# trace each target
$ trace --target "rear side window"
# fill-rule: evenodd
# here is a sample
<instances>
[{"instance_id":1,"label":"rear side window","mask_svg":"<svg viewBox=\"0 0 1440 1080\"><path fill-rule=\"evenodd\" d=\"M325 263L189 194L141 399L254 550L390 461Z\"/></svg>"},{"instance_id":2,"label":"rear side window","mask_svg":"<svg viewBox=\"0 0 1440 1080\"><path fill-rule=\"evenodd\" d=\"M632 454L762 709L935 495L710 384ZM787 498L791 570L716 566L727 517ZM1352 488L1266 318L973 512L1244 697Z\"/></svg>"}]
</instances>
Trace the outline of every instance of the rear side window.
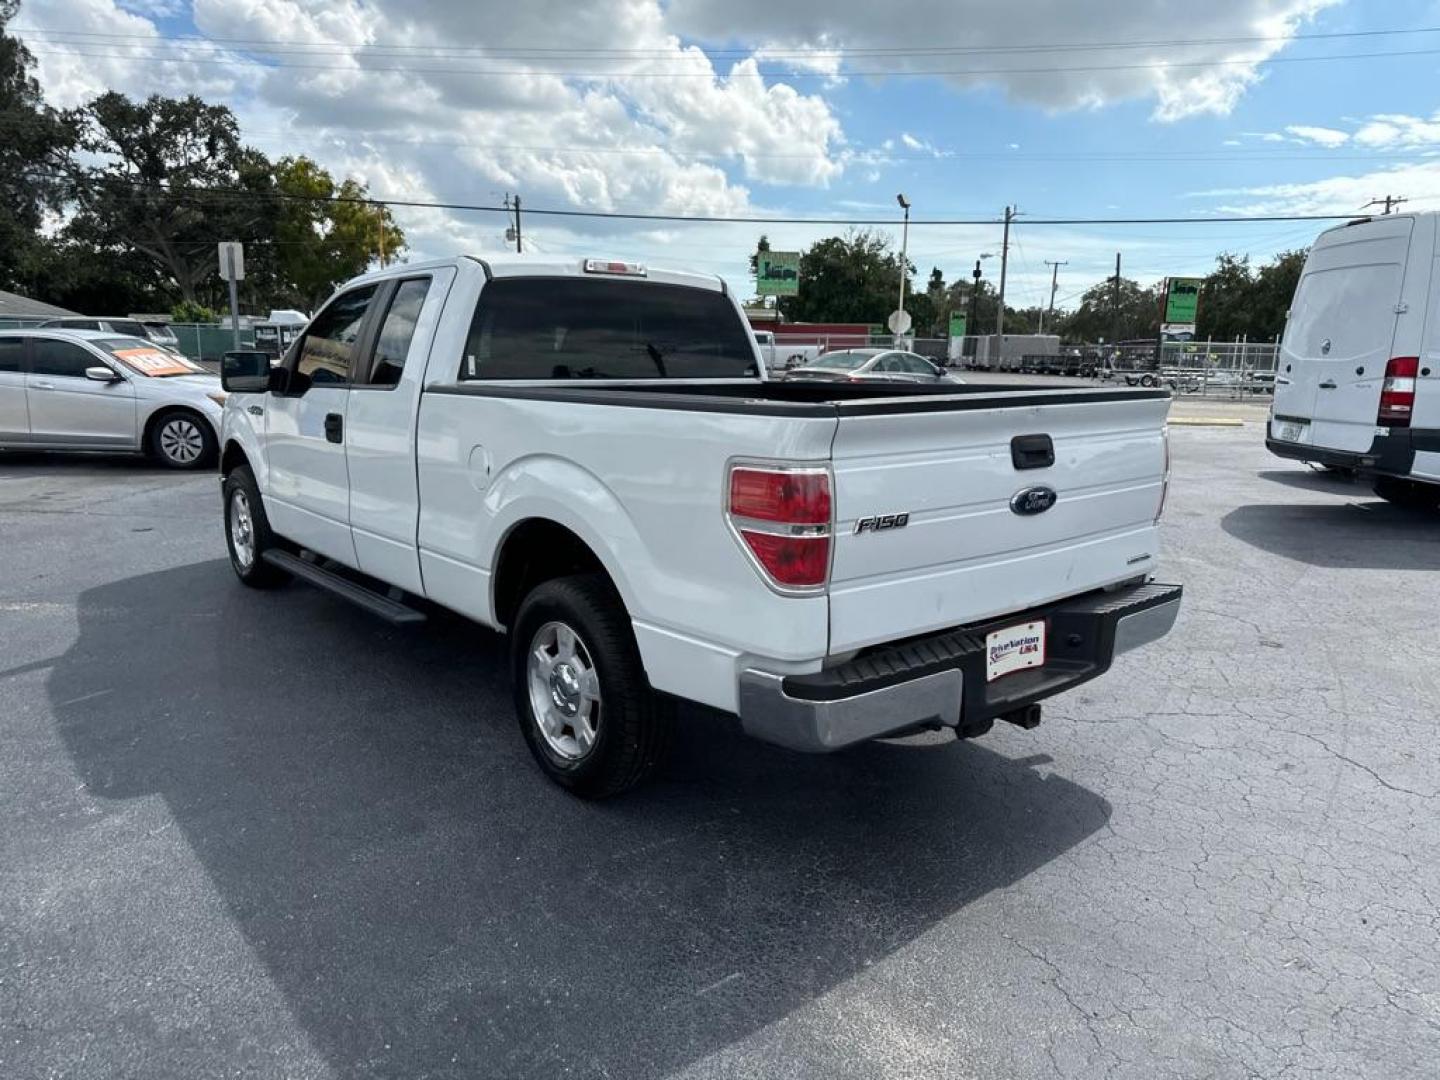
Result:
<instances>
[{"instance_id":1,"label":"rear side window","mask_svg":"<svg viewBox=\"0 0 1440 1080\"><path fill-rule=\"evenodd\" d=\"M409 349L430 282L429 278L404 280L395 291L376 340L374 363L370 380L371 385L393 387L399 383Z\"/></svg>"},{"instance_id":2,"label":"rear side window","mask_svg":"<svg viewBox=\"0 0 1440 1080\"><path fill-rule=\"evenodd\" d=\"M73 343L54 339L36 338L33 342L32 374L44 376L84 378L87 367L105 366L87 350Z\"/></svg>"},{"instance_id":3,"label":"rear side window","mask_svg":"<svg viewBox=\"0 0 1440 1080\"><path fill-rule=\"evenodd\" d=\"M6 338L0 337L0 372L19 372L23 367L24 338Z\"/></svg>"},{"instance_id":4,"label":"rear side window","mask_svg":"<svg viewBox=\"0 0 1440 1080\"><path fill-rule=\"evenodd\" d=\"M143 338L149 338L149 333L146 327L138 321L120 320L109 320L108 329L112 332Z\"/></svg>"},{"instance_id":5,"label":"rear side window","mask_svg":"<svg viewBox=\"0 0 1440 1080\"><path fill-rule=\"evenodd\" d=\"M525 278L493 280L482 289L462 358L461 379L568 379L738 378L757 374L753 338L725 294L692 287L607 279Z\"/></svg>"},{"instance_id":6,"label":"rear side window","mask_svg":"<svg viewBox=\"0 0 1440 1080\"><path fill-rule=\"evenodd\" d=\"M372 285L353 290L336 297L311 323L301 343L296 369L299 374L308 376L314 385L342 385L349 382L351 362L367 311L378 286Z\"/></svg>"}]
</instances>

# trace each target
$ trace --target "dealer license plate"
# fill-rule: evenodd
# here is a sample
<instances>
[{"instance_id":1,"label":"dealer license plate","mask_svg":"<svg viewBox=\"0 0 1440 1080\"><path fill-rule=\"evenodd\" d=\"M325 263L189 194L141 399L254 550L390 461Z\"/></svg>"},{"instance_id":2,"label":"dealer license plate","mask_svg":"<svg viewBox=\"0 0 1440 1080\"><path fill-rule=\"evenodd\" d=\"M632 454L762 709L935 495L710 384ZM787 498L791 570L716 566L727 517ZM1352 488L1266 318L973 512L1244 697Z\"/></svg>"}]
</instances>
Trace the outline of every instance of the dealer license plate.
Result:
<instances>
[{"instance_id":1,"label":"dealer license plate","mask_svg":"<svg viewBox=\"0 0 1440 1080\"><path fill-rule=\"evenodd\" d=\"M1295 442L1303 442L1308 427L1308 423L1297 421L1287 421L1279 424L1278 439L1282 441Z\"/></svg>"},{"instance_id":2,"label":"dealer license plate","mask_svg":"<svg viewBox=\"0 0 1440 1080\"><path fill-rule=\"evenodd\" d=\"M987 634L986 641L987 664L986 669L987 681L992 681L1005 675L1044 664L1046 648L1046 623L1042 620L1010 626Z\"/></svg>"}]
</instances>

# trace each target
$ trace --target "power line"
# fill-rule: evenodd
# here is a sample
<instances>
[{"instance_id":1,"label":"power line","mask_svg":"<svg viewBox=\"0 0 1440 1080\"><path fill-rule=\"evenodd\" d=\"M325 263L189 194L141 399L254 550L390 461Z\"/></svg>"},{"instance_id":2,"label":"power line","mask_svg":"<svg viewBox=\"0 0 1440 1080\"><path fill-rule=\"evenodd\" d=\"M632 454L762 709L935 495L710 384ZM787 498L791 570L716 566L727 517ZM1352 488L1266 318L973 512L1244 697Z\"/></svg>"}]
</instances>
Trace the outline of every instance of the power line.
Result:
<instances>
[{"instance_id":1,"label":"power line","mask_svg":"<svg viewBox=\"0 0 1440 1080\"><path fill-rule=\"evenodd\" d=\"M856 225L895 226L895 218L829 218L762 215L756 216L697 215L525 207L527 215L703 224L741 224ZM375 195L359 196L316 196L220 187L195 187L182 189L188 194L261 200L274 198L309 202L379 204L391 207L461 211L509 213L508 206L456 202L401 199ZM1319 214L1222 215L1203 218L1167 217L1054 217L1044 218L1027 216L1024 225L1114 225L1251 223L1348 220L1357 217L1354 212ZM911 219L912 226L987 226L1004 225L1003 217ZM105 177L104 182L167 191L172 190L162 183L122 177ZM33 178L64 179L58 174L29 173Z\"/></svg>"},{"instance_id":2,"label":"power line","mask_svg":"<svg viewBox=\"0 0 1440 1080\"><path fill-rule=\"evenodd\" d=\"M357 74L398 73L421 75L512 78L519 76L606 80L693 78L734 80L738 78L831 79L838 77L969 77L1036 74L1045 75L1153 70L1202 69L1232 66L1254 67L1263 64L1293 64L1345 60L1389 59L1440 54L1440 49L1421 49L1264 58L1101 65L938 69L911 68L855 69L832 72L773 70L722 74L714 71L608 71L538 70L526 68L486 69L452 67L370 66L278 62L262 63L247 59L223 59L208 55L200 59L144 53L89 52L78 49L55 50L30 49L35 56L72 56L93 59L142 60L153 63L197 64L217 66L353 72Z\"/></svg>"},{"instance_id":3,"label":"power line","mask_svg":"<svg viewBox=\"0 0 1440 1080\"><path fill-rule=\"evenodd\" d=\"M1239 36L1111 41L993 44L978 46L931 45L860 47L839 43L762 49L766 58L829 56L889 56L982 55L1125 50L1147 48L1187 48L1203 46L1368 38L1440 33L1440 25L1382 29ZM336 39L308 40L278 37L260 38L207 36L162 39L167 42L197 47L216 45L296 46L299 52L347 54L363 49L408 54L488 56L498 58L620 57L663 58L676 56L676 48L657 47L629 49L620 47L464 46L405 44L351 43ZM102 41L135 40L147 44L158 40L155 34L101 32L11 25L13 34L59 41L75 38ZM707 57L750 57L758 51L752 48L715 48L702 50Z\"/></svg>"}]
</instances>

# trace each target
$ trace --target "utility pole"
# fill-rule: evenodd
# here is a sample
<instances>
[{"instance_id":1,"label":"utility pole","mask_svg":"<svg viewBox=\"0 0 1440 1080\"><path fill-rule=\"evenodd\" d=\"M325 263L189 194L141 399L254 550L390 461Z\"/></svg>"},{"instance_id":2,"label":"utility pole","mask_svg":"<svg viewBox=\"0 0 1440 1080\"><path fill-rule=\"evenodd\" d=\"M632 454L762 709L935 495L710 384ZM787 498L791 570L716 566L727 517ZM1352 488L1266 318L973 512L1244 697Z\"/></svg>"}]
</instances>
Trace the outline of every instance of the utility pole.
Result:
<instances>
[{"instance_id":1,"label":"utility pole","mask_svg":"<svg viewBox=\"0 0 1440 1080\"><path fill-rule=\"evenodd\" d=\"M1058 271L1059 267L1067 265L1069 261L1055 261L1045 260L1045 264L1052 266L1052 284L1048 308L1048 315L1053 322L1054 304L1058 283ZM1039 331L1043 336L1047 314L1043 312L1040 321Z\"/></svg>"},{"instance_id":2,"label":"utility pole","mask_svg":"<svg viewBox=\"0 0 1440 1080\"><path fill-rule=\"evenodd\" d=\"M967 336L978 336L978 297L982 274L981 267L981 259L977 258L973 272L973 284L970 299L970 308L967 329Z\"/></svg>"},{"instance_id":3,"label":"utility pole","mask_svg":"<svg viewBox=\"0 0 1440 1080\"><path fill-rule=\"evenodd\" d=\"M997 348L1003 351L1003 340L1005 311L1005 298L1008 263L1008 241L1011 222L1018 212L1017 208L1007 205L1005 209L1003 238L1001 258L1002 258L998 300L996 336L997 340Z\"/></svg>"},{"instance_id":4,"label":"utility pole","mask_svg":"<svg viewBox=\"0 0 1440 1080\"><path fill-rule=\"evenodd\" d=\"M1113 280L1112 307L1112 345L1118 346L1120 336L1121 280L1121 253L1117 252L1115 274Z\"/></svg>"},{"instance_id":5,"label":"utility pole","mask_svg":"<svg viewBox=\"0 0 1440 1080\"><path fill-rule=\"evenodd\" d=\"M379 225L379 258L381 269L385 268L386 264L386 254L385 231L384 208L384 204L374 204L377 210Z\"/></svg>"},{"instance_id":6,"label":"utility pole","mask_svg":"<svg viewBox=\"0 0 1440 1080\"><path fill-rule=\"evenodd\" d=\"M522 253L521 217L521 199L519 195L512 196L506 193L503 200L503 205L507 211L514 209L514 227L507 226L506 235L507 240L513 239L516 245L516 253Z\"/></svg>"},{"instance_id":7,"label":"utility pole","mask_svg":"<svg viewBox=\"0 0 1440 1080\"><path fill-rule=\"evenodd\" d=\"M911 205L903 193L897 195L897 201L903 211L904 221L902 232L902 243L899 262L899 303L897 309L899 316L903 320L907 271L908 227L909 212ZM896 332L896 344L899 345L904 332Z\"/></svg>"},{"instance_id":8,"label":"utility pole","mask_svg":"<svg viewBox=\"0 0 1440 1080\"><path fill-rule=\"evenodd\" d=\"M1379 205L1383 205L1383 215L1388 215L1392 213L1392 209L1409 200L1404 197L1397 197L1386 194L1386 196L1373 198L1371 201L1363 205L1360 209L1365 209L1371 206Z\"/></svg>"}]
</instances>

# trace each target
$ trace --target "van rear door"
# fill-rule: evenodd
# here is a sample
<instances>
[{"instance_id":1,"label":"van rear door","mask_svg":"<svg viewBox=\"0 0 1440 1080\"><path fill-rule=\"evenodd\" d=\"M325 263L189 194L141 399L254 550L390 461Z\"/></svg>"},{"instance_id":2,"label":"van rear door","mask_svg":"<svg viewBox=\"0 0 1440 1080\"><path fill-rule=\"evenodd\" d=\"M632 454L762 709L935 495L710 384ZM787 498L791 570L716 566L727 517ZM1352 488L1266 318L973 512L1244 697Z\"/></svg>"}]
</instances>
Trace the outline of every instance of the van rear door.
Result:
<instances>
[{"instance_id":1,"label":"van rear door","mask_svg":"<svg viewBox=\"0 0 1440 1080\"><path fill-rule=\"evenodd\" d=\"M1308 257L1295 296L1281 346L1276 382L1272 437L1331 449L1358 452L1369 450L1374 439L1382 384L1395 341L1414 224L1412 216L1392 215L1331 230L1321 235Z\"/></svg>"}]
</instances>

